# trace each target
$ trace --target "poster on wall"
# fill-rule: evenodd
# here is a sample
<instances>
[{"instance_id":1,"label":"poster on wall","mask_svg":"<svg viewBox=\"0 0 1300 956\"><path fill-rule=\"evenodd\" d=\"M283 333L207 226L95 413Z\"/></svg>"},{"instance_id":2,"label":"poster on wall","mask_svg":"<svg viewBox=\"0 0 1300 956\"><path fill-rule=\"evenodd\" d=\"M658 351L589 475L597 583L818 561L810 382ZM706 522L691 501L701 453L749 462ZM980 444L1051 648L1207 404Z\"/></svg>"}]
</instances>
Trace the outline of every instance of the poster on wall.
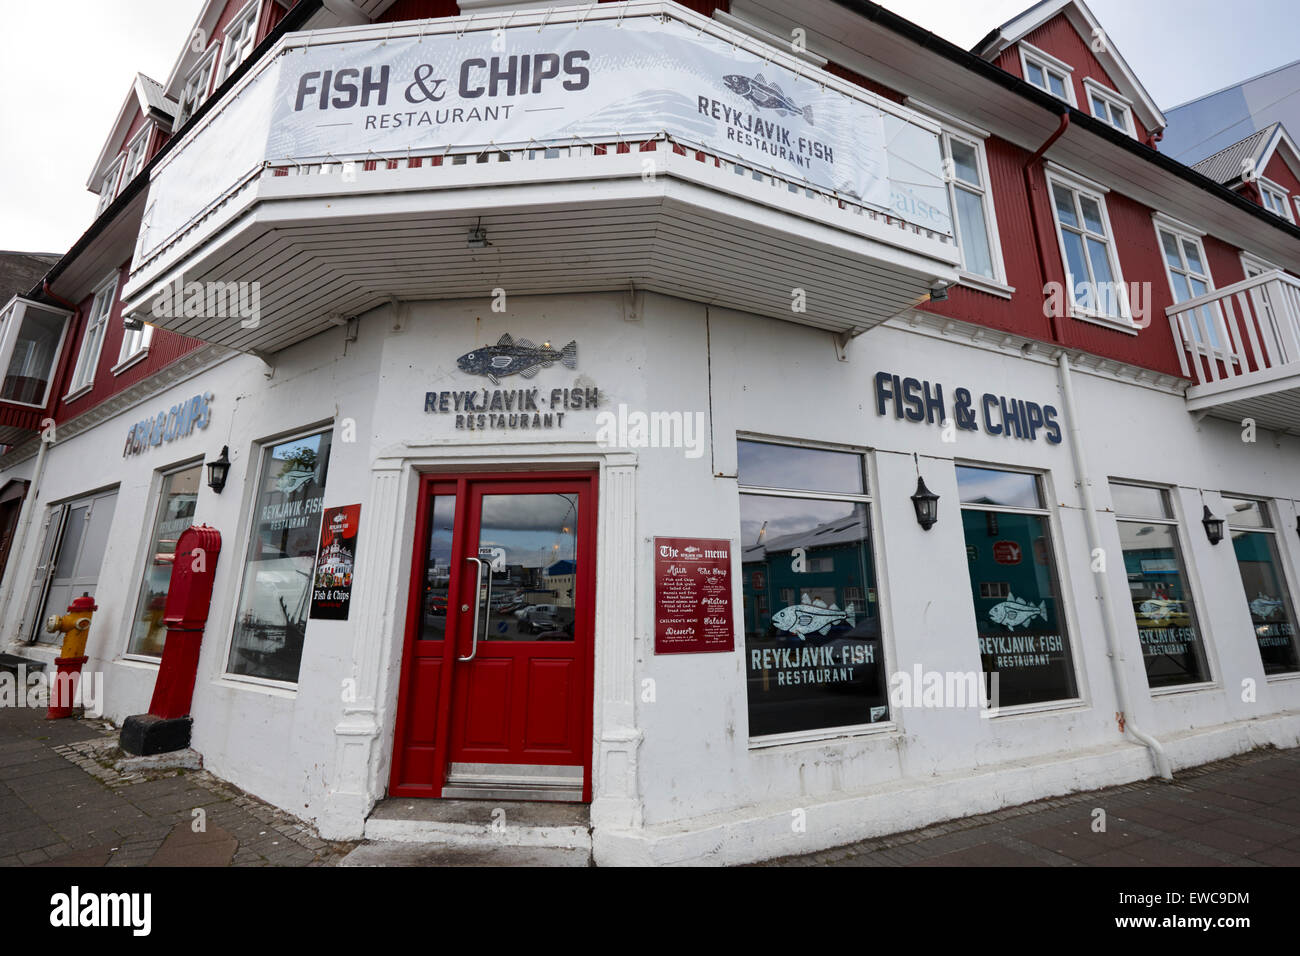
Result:
<instances>
[{"instance_id":1,"label":"poster on wall","mask_svg":"<svg viewBox=\"0 0 1300 956\"><path fill-rule=\"evenodd\" d=\"M324 511L310 613L311 619L347 620L353 584L357 536L359 525L360 503L328 509Z\"/></svg>"},{"instance_id":2,"label":"poster on wall","mask_svg":"<svg viewBox=\"0 0 1300 956\"><path fill-rule=\"evenodd\" d=\"M732 615L731 557L730 542L724 539L654 538L655 607L655 654L715 652L730 652L734 650Z\"/></svg>"}]
</instances>

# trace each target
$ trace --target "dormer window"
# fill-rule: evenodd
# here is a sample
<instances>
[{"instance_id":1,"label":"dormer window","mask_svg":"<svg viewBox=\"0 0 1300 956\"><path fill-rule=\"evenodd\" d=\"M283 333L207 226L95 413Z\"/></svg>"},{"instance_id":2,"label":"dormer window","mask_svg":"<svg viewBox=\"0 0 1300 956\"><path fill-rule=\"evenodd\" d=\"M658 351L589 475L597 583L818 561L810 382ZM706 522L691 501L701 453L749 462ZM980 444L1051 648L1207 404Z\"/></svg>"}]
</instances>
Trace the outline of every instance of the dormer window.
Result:
<instances>
[{"instance_id":1,"label":"dormer window","mask_svg":"<svg viewBox=\"0 0 1300 956\"><path fill-rule=\"evenodd\" d=\"M211 83L212 74L215 63L217 47L213 46L204 55L189 75L181 93L179 110L176 123L177 129L186 122L197 110L207 97Z\"/></svg>"},{"instance_id":2,"label":"dormer window","mask_svg":"<svg viewBox=\"0 0 1300 956\"><path fill-rule=\"evenodd\" d=\"M1269 211L1289 222L1294 222L1290 209L1286 191L1273 183L1261 179L1256 182L1260 191L1262 203Z\"/></svg>"},{"instance_id":3,"label":"dormer window","mask_svg":"<svg viewBox=\"0 0 1300 956\"><path fill-rule=\"evenodd\" d=\"M147 157L147 149L153 124L146 123L144 127L132 141L127 150L124 171L117 186L119 192L139 174L145 165Z\"/></svg>"},{"instance_id":4,"label":"dormer window","mask_svg":"<svg viewBox=\"0 0 1300 956\"><path fill-rule=\"evenodd\" d=\"M260 0L254 0L233 20L226 30L221 53L216 85L220 86L249 55L255 44L260 11Z\"/></svg>"},{"instance_id":5,"label":"dormer window","mask_svg":"<svg viewBox=\"0 0 1300 956\"><path fill-rule=\"evenodd\" d=\"M1057 58L1022 41L1019 46L1024 78L1031 84L1072 105L1077 105L1071 76L1072 67Z\"/></svg>"},{"instance_id":6,"label":"dormer window","mask_svg":"<svg viewBox=\"0 0 1300 956\"><path fill-rule=\"evenodd\" d=\"M102 214L116 196L123 166L123 159L120 155L117 160L113 163L101 182L96 216Z\"/></svg>"},{"instance_id":7,"label":"dormer window","mask_svg":"<svg viewBox=\"0 0 1300 956\"><path fill-rule=\"evenodd\" d=\"M1118 94L1102 86L1090 78L1085 78L1083 82L1088 96L1089 109L1092 115L1127 135L1134 136L1135 132L1132 121L1132 112L1129 102Z\"/></svg>"}]
</instances>

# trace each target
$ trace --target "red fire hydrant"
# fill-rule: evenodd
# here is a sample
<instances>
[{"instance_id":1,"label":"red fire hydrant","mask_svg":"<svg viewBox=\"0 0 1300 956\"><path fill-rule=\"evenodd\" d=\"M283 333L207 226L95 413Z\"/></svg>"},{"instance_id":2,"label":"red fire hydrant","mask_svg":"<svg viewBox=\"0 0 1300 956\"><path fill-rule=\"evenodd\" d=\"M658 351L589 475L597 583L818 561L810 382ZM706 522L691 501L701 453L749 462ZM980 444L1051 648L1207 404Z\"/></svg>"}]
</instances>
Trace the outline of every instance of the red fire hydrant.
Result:
<instances>
[{"instance_id":1,"label":"red fire hydrant","mask_svg":"<svg viewBox=\"0 0 1300 956\"><path fill-rule=\"evenodd\" d=\"M71 716L77 686L82 668L88 659L85 652L91 618L97 606L87 592L68 605L68 613L62 616L52 615L46 623L46 630L51 633L64 633L60 656L55 660L56 674L49 688L49 703L46 719L57 719Z\"/></svg>"}]
</instances>

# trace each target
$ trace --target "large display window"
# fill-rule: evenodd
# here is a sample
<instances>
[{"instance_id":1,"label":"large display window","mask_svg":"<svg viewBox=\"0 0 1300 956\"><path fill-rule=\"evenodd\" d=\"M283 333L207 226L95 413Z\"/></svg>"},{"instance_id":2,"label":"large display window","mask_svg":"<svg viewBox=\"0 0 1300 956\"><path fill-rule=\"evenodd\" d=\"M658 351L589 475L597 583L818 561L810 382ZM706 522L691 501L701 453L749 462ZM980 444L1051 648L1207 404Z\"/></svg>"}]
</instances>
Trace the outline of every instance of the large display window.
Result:
<instances>
[{"instance_id":1,"label":"large display window","mask_svg":"<svg viewBox=\"0 0 1300 956\"><path fill-rule=\"evenodd\" d=\"M995 708L1055 702L1077 698L1077 684L1051 539L1050 515L1045 506L1040 478L1033 474L964 466L956 467L971 589L976 612L979 649L990 702Z\"/></svg>"},{"instance_id":2,"label":"large display window","mask_svg":"<svg viewBox=\"0 0 1300 956\"><path fill-rule=\"evenodd\" d=\"M743 574L742 578L749 736L761 738L869 725L889 720L887 676L877 593L864 456L854 453L742 440L738 444Z\"/></svg>"},{"instance_id":3,"label":"large display window","mask_svg":"<svg viewBox=\"0 0 1300 956\"><path fill-rule=\"evenodd\" d=\"M298 679L310 603L332 434L327 430L264 446L258 474L251 529L227 667L227 674L295 684Z\"/></svg>"},{"instance_id":4,"label":"large display window","mask_svg":"<svg viewBox=\"0 0 1300 956\"><path fill-rule=\"evenodd\" d=\"M1166 490L1111 481L1112 503L1120 536L1124 566L1148 683L1154 689L1201 683L1210 680L1203 635L1197 617L1179 539L1178 528Z\"/></svg>"},{"instance_id":5,"label":"large display window","mask_svg":"<svg viewBox=\"0 0 1300 956\"><path fill-rule=\"evenodd\" d=\"M137 603L127 650L128 655L157 659L162 656L167 630L162 621L174 562L177 541L181 533L192 525L203 468L202 462L163 475L158 507L151 535L146 567Z\"/></svg>"},{"instance_id":6,"label":"large display window","mask_svg":"<svg viewBox=\"0 0 1300 956\"><path fill-rule=\"evenodd\" d=\"M1254 499L1224 496L1228 525L1265 675L1300 672L1300 656L1297 652L1297 633L1295 608L1282 566L1275 529L1265 502Z\"/></svg>"}]
</instances>

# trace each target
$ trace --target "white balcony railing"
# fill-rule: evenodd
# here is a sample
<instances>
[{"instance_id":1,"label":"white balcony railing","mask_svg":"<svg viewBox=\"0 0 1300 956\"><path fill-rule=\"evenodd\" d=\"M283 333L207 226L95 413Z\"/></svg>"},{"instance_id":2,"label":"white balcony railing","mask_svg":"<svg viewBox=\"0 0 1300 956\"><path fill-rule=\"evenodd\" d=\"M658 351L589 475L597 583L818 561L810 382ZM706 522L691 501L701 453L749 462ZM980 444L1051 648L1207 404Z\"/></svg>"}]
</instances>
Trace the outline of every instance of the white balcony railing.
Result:
<instances>
[{"instance_id":1,"label":"white balcony railing","mask_svg":"<svg viewBox=\"0 0 1300 956\"><path fill-rule=\"evenodd\" d=\"M1293 373L1300 374L1300 280L1280 271L1271 271L1167 308L1183 374L1191 378L1197 387L1209 387L1212 391L1227 390Z\"/></svg>"}]
</instances>

